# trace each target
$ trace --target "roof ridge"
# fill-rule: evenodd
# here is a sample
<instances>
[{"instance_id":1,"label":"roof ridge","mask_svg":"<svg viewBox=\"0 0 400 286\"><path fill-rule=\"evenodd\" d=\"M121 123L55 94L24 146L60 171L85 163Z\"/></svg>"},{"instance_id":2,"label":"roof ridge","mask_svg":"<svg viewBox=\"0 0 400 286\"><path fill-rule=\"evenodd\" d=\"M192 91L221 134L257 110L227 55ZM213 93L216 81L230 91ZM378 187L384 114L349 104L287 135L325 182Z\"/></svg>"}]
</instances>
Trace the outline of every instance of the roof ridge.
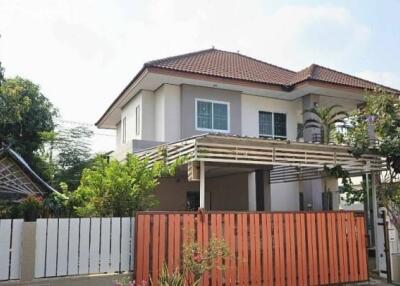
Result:
<instances>
[{"instance_id":1,"label":"roof ridge","mask_svg":"<svg viewBox=\"0 0 400 286\"><path fill-rule=\"evenodd\" d=\"M292 70L275 65L262 60L261 60L245 55L238 52L235 52L219 49L213 47L213 48L201 50L193 52L183 54L154 60L147 62L144 65L145 67L150 66L159 62L170 60L173 60L183 58L190 56L196 55L208 52L215 51L232 54L234 55L238 55L245 58L264 64L268 65L272 67L280 69L291 73L296 74L296 72Z\"/></svg>"},{"instance_id":2,"label":"roof ridge","mask_svg":"<svg viewBox=\"0 0 400 286\"><path fill-rule=\"evenodd\" d=\"M254 58L254 57L249 56L242 54L238 52L234 52L218 49L213 49L222 52L230 53L232 54L236 54L249 59L265 64L266 64L273 67L278 68L282 70L284 70L295 74L296 72L292 70L290 70L286 68L281 67L277 65L272 64L262 60Z\"/></svg>"},{"instance_id":3,"label":"roof ridge","mask_svg":"<svg viewBox=\"0 0 400 286\"><path fill-rule=\"evenodd\" d=\"M193 52L191 52L174 56L167 57L159 59L149 61L144 64L145 67L151 66L156 63L159 62L163 61L170 60L178 59L203 53L211 51L216 50L214 47L212 48L206 49Z\"/></svg>"}]
</instances>

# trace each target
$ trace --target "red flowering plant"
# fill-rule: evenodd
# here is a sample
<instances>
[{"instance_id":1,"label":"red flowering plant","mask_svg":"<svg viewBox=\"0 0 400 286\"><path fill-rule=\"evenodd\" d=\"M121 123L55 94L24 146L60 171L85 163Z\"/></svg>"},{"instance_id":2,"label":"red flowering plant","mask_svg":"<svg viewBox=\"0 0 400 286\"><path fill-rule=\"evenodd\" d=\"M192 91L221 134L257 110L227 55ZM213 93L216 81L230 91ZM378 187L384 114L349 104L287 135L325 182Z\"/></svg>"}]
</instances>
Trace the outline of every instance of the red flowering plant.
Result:
<instances>
[{"instance_id":1,"label":"red flowering plant","mask_svg":"<svg viewBox=\"0 0 400 286\"><path fill-rule=\"evenodd\" d=\"M216 265L216 260L226 258L229 256L229 249L224 239L218 239L213 236L209 241L208 246L204 247L199 243L195 241L194 236L194 232L189 232L187 241L183 244L183 259L184 271L188 274L192 274L195 282L199 281L205 272L210 270L214 268L224 271L224 266L221 264Z\"/></svg>"},{"instance_id":2,"label":"red flowering plant","mask_svg":"<svg viewBox=\"0 0 400 286\"><path fill-rule=\"evenodd\" d=\"M40 215L42 211L43 207L43 198L39 196L35 196L31 195L21 201L20 204L20 209L25 220L26 221L35 221Z\"/></svg>"}]
</instances>

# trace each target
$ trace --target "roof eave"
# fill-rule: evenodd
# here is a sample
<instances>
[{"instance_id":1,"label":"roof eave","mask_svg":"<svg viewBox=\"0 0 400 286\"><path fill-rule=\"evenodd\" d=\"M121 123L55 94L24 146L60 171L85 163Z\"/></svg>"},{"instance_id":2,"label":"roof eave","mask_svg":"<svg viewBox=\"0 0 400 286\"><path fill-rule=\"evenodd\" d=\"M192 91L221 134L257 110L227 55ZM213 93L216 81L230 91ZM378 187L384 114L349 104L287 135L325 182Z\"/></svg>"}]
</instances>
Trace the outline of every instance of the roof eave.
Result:
<instances>
[{"instance_id":1,"label":"roof eave","mask_svg":"<svg viewBox=\"0 0 400 286\"><path fill-rule=\"evenodd\" d=\"M127 90L145 74L147 73L147 69L148 70L146 65L144 65L141 69L135 76L125 87L120 93L118 96L111 104L103 114L100 118L95 124L96 127L100 127L100 126L113 110L114 110L115 106L118 102L124 95Z\"/></svg>"}]
</instances>

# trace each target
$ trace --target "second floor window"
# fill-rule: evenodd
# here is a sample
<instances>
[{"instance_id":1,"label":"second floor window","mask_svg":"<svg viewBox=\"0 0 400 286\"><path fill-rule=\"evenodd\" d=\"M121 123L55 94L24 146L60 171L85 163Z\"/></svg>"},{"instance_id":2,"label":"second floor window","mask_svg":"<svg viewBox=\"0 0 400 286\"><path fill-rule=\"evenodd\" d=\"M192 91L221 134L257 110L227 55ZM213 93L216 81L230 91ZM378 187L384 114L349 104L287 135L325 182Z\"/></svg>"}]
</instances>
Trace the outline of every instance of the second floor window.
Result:
<instances>
[{"instance_id":1,"label":"second floor window","mask_svg":"<svg viewBox=\"0 0 400 286\"><path fill-rule=\"evenodd\" d=\"M224 132L229 132L229 103L227 102L212 101L210 100L196 99L196 129L201 130L207 131Z\"/></svg>"},{"instance_id":2,"label":"second floor window","mask_svg":"<svg viewBox=\"0 0 400 286\"><path fill-rule=\"evenodd\" d=\"M286 114L284 113L275 113L271 112L259 111L259 136L261 137L277 139L287 139Z\"/></svg>"}]
</instances>

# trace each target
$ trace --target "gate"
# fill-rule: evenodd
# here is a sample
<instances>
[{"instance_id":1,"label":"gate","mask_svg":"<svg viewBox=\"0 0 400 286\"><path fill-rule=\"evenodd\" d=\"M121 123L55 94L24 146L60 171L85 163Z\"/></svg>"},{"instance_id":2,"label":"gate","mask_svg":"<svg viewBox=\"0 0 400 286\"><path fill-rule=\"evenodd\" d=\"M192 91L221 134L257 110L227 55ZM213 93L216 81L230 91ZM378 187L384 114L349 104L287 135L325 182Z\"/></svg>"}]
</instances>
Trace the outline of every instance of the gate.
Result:
<instances>
[{"instance_id":1,"label":"gate","mask_svg":"<svg viewBox=\"0 0 400 286\"><path fill-rule=\"evenodd\" d=\"M359 282L368 280L364 218L361 213L341 212L281 212L276 213L254 212L208 212L204 213L176 212L141 212L137 214L136 235L136 281L151 280L157 285L158 276L165 262L170 271L182 267L182 247L186 239L188 231L194 231L195 239L205 247L211 237L224 239L230 249L230 256L222 261L216 261L223 264L225 270L214 269L204 274L200 285L320 285Z\"/></svg>"}]
</instances>

